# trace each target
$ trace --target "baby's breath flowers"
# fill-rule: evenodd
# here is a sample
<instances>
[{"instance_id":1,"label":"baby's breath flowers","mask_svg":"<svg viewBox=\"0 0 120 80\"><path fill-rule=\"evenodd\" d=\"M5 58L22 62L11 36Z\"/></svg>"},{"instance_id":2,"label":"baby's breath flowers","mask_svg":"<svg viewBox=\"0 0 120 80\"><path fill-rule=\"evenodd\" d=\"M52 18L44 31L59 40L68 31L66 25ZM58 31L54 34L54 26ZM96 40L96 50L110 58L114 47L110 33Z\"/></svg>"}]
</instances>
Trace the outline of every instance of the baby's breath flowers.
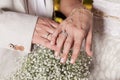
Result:
<instances>
[{"instance_id":1,"label":"baby's breath flowers","mask_svg":"<svg viewBox=\"0 0 120 80\"><path fill-rule=\"evenodd\" d=\"M35 50L31 53L28 56L23 64L22 68L18 70L16 74L12 77L11 76L11 80L87 80L88 75L90 74L89 70L89 66L91 62L91 58L86 55L85 52L81 52L78 58L78 59L75 64L70 64L70 56L71 56L69 53L69 58L66 63L67 64L61 64L59 59L55 59L54 56L54 52L51 50L41 46L36 46Z\"/></svg>"}]
</instances>

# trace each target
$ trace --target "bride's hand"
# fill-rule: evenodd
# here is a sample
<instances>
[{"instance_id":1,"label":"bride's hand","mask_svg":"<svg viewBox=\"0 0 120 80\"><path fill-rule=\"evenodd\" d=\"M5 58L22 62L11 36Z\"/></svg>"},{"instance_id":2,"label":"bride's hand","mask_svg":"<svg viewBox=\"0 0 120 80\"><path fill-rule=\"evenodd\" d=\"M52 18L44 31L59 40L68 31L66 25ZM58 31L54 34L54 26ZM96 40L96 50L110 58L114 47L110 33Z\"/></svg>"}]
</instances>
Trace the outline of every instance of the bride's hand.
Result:
<instances>
[{"instance_id":1,"label":"bride's hand","mask_svg":"<svg viewBox=\"0 0 120 80\"><path fill-rule=\"evenodd\" d=\"M77 9L74 9L71 13L67 18L67 19L63 21L53 34L52 37L51 44L54 45L56 44L57 46L57 52L55 52L55 56L58 57L60 55L61 49L63 49L62 54L61 62L64 63L66 62L68 54L70 49L73 48L73 54L72 52L71 62L72 64L75 63L76 60L79 54L82 43L85 38L86 43L85 41L85 48L88 55L90 56L92 55L91 48L92 31L92 13L88 10L80 8L75 8Z\"/></svg>"},{"instance_id":2,"label":"bride's hand","mask_svg":"<svg viewBox=\"0 0 120 80\"><path fill-rule=\"evenodd\" d=\"M48 18L41 18L43 17L39 18L38 19L35 30L33 36L32 43L36 44L40 44L40 45L44 46L53 50L55 50L55 46L51 46L50 43L51 38L51 34L54 32L58 25L58 23L57 23L52 20Z\"/></svg>"}]
</instances>

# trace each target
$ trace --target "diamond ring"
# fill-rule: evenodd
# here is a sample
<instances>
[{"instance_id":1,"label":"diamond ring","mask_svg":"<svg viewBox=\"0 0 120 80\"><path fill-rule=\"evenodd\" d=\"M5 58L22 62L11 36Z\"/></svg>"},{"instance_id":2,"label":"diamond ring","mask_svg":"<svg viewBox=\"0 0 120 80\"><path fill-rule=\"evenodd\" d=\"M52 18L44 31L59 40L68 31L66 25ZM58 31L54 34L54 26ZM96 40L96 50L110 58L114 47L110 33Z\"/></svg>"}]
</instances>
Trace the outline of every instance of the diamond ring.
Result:
<instances>
[{"instance_id":1,"label":"diamond ring","mask_svg":"<svg viewBox=\"0 0 120 80\"><path fill-rule=\"evenodd\" d=\"M66 31L67 30L63 30L61 33L67 37L68 35Z\"/></svg>"}]
</instances>

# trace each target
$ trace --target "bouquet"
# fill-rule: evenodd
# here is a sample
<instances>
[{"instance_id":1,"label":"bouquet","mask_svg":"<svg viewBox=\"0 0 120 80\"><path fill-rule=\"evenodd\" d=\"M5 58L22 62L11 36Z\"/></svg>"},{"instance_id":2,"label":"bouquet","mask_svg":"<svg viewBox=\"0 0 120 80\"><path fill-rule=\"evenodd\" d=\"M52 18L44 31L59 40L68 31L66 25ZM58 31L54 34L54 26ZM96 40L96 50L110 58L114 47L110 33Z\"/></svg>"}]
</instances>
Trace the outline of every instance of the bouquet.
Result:
<instances>
[{"instance_id":1,"label":"bouquet","mask_svg":"<svg viewBox=\"0 0 120 80\"><path fill-rule=\"evenodd\" d=\"M90 67L91 61L92 59L86 55L87 54L83 51L81 51L79 56L75 64L70 64L70 60L71 52L73 51L70 51L68 60L67 61L65 64L61 64L60 61L60 59L55 59L54 56L54 51L51 50L42 46L35 46L35 48L32 53L29 54L27 58L25 58L25 60L22 66L23 67L19 69L13 77L11 77L11 80L87 80L88 75L90 74L89 69L89 65Z\"/></svg>"}]
</instances>

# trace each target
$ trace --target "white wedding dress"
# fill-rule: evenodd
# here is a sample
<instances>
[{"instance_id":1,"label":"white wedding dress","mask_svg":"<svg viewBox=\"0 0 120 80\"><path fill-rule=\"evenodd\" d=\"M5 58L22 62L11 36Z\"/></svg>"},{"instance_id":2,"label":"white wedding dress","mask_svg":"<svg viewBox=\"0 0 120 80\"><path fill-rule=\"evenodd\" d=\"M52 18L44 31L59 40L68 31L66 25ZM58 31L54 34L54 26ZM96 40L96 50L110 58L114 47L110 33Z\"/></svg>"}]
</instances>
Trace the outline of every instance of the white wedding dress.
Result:
<instances>
[{"instance_id":1,"label":"white wedding dress","mask_svg":"<svg viewBox=\"0 0 120 80\"><path fill-rule=\"evenodd\" d=\"M93 52L94 50L93 63L91 68L91 72L90 79L88 80L120 80L120 0L94 0L93 6L94 8L93 10L94 14L94 19L93 36Z\"/></svg>"}]
</instances>

